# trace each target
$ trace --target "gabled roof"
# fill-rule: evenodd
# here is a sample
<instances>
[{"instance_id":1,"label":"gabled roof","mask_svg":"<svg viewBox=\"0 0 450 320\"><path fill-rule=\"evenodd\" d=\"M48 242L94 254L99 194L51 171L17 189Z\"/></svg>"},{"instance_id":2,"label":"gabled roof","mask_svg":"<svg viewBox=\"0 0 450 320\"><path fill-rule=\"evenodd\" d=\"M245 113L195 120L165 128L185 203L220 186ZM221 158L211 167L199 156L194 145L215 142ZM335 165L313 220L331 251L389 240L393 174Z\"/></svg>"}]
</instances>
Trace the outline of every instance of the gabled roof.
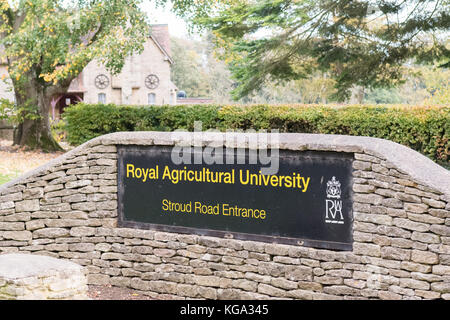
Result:
<instances>
[{"instance_id":1,"label":"gabled roof","mask_svg":"<svg viewBox=\"0 0 450 320\"><path fill-rule=\"evenodd\" d=\"M167 58L167 59L172 65L174 62L171 57L170 38L168 26L167 24L152 24L151 26L150 24L149 36L154 42L160 50Z\"/></svg>"},{"instance_id":2,"label":"gabled roof","mask_svg":"<svg viewBox=\"0 0 450 320\"><path fill-rule=\"evenodd\" d=\"M160 50L166 57L168 61L172 64L175 62L173 60L165 49L153 35L150 35L150 37L154 42Z\"/></svg>"}]
</instances>

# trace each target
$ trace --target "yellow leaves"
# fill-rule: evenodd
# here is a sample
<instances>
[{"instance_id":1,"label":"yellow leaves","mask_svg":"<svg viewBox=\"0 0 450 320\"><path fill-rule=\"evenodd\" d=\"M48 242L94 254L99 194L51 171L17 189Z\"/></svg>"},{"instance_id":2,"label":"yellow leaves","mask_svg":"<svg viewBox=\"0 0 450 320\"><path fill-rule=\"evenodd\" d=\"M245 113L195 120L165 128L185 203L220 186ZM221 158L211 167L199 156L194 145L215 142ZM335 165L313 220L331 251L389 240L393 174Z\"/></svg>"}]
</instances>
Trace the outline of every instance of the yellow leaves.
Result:
<instances>
[{"instance_id":1,"label":"yellow leaves","mask_svg":"<svg viewBox=\"0 0 450 320\"><path fill-rule=\"evenodd\" d=\"M44 81L49 82L51 82L52 81L54 77L50 74L40 74L40 76L39 77L44 79Z\"/></svg>"},{"instance_id":2,"label":"yellow leaves","mask_svg":"<svg viewBox=\"0 0 450 320\"><path fill-rule=\"evenodd\" d=\"M4 81L6 78L6 74L4 74L1 76L1 80Z\"/></svg>"},{"instance_id":3,"label":"yellow leaves","mask_svg":"<svg viewBox=\"0 0 450 320\"><path fill-rule=\"evenodd\" d=\"M4 11L10 8L9 4L7 0L1 0L0 3L0 8L3 12Z\"/></svg>"}]
</instances>

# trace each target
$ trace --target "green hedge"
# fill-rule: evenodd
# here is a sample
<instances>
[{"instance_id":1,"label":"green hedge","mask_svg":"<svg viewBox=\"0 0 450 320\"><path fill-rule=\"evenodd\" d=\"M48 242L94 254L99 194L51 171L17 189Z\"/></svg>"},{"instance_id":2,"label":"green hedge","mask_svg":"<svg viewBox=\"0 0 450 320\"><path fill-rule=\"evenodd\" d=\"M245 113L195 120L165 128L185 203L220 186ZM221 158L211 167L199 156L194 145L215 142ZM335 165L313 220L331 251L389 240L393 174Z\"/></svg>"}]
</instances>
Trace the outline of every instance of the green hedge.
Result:
<instances>
[{"instance_id":1,"label":"green hedge","mask_svg":"<svg viewBox=\"0 0 450 320\"><path fill-rule=\"evenodd\" d=\"M450 141L450 107L367 106L344 106L346 107L289 105L283 106L269 106L265 105L243 106L196 105L190 106L129 106L77 104L66 109L64 115L68 141L72 144L77 145L103 134L120 131L171 131L182 128L193 131L194 121L202 121L204 130L211 128L222 130L231 129L278 129L283 132L317 133L368 136L387 139L402 144L418 151L436 161L443 163L447 166L450 159L449 149Z\"/></svg>"}]
</instances>

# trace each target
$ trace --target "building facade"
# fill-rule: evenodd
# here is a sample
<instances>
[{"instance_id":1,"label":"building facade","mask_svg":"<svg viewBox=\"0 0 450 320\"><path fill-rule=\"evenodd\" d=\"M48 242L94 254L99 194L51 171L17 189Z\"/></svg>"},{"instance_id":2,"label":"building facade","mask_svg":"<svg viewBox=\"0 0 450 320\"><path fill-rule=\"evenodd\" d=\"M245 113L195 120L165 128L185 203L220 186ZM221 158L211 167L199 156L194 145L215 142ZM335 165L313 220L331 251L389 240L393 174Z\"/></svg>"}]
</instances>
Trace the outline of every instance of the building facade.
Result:
<instances>
[{"instance_id":1,"label":"building facade","mask_svg":"<svg viewBox=\"0 0 450 320\"><path fill-rule=\"evenodd\" d=\"M120 74L113 75L107 71L106 67L96 60L91 61L71 84L66 94L52 97L50 112L54 119L58 117L68 105L74 104L82 101L88 103L107 103L131 105L176 104L176 87L172 82L170 76L170 70L173 63L171 56L169 31L167 24L151 25L149 37L144 46L142 54L134 54L126 58L124 66ZM9 88L8 77L4 81L0 81L0 98L14 99L14 94ZM0 69L0 76L7 73L6 64L1 64Z\"/></svg>"}]
</instances>

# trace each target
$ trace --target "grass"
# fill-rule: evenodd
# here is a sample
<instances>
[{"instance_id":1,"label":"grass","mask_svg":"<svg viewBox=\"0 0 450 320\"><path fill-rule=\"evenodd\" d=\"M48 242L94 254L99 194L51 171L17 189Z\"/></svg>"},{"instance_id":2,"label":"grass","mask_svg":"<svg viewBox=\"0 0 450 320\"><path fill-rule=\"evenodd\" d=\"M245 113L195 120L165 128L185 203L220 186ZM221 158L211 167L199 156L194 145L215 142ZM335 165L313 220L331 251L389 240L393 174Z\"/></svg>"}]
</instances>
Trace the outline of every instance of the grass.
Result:
<instances>
[{"instance_id":1,"label":"grass","mask_svg":"<svg viewBox=\"0 0 450 320\"><path fill-rule=\"evenodd\" d=\"M7 175L3 174L0 174L0 185L1 185L10 181L14 179L20 175L21 174L18 173L14 174Z\"/></svg>"}]
</instances>

